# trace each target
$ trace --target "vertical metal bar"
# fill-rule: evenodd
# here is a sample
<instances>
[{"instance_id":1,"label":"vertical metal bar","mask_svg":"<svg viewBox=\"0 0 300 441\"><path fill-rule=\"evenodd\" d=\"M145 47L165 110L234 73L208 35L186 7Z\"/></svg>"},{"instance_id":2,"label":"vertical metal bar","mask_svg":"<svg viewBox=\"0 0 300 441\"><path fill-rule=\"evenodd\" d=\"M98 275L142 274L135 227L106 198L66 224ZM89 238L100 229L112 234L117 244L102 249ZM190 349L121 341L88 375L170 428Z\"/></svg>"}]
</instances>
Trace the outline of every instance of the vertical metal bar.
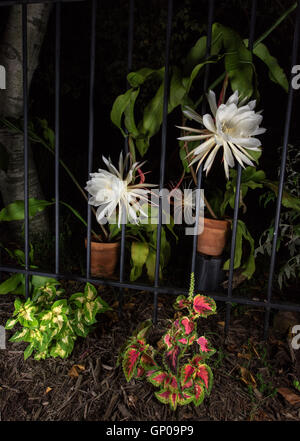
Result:
<instances>
[{"instance_id":1,"label":"vertical metal bar","mask_svg":"<svg viewBox=\"0 0 300 441\"><path fill-rule=\"evenodd\" d=\"M233 279L236 239L238 220L239 201L240 195L240 191L242 171L242 168L239 163L237 166L236 191L235 198L234 213L232 227L231 252L230 253L230 262L228 284L228 299L232 298ZM256 19L256 12L257 0L252 0L251 16L250 23L250 27L248 45L248 49L252 52L253 47ZM227 303L226 306L225 329L225 334L228 334L230 321L231 307L231 303Z\"/></svg>"},{"instance_id":2,"label":"vertical metal bar","mask_svg":"<svg viewBox=\"0 0 300 441\"><path fill-rule=\"evenodd\" d=\"M159 187L160 193L163 188L164 184L166 150L167 130L168 101L169 91L169 61L170 57L171 35L173 8L173 0L168 0L168 15L167 19L166 42L165 62L164 83L163 110L162 135L161 142L161 150L160 173L160 180ZM156 256L155 269L155 276L154 287L158 289L159 283L160 253L161 243L162 217L162 205L161 194L159 200L159 216L157 230ZM157 314L158 292L156 289L154 292L154 301L153 322L157 324Z\"/></svg>"},{"instance_id":3,"label":"vertical metal bar","mask_svg":"<svg viewBox=\"0 0 300 441\"><path fill-rule=\"evenodd\" d=\"M96 0L92 0L91 19L91 30L90 53L90 73L89 96L89 128L88 161L88 179L90 179L90 174L92 171L93 154L94 140L94 95L95 73L95 59L96 37L96 20L97 2ZM87 203L87 234L86 269L86 278L89 279L90 277L91 243L91 206Z\"/></svg>"},{"instance_id":4,"label":"vertical metal bar","mask_svg":"<svg viewBox=\"0 0 300 441\"><path fill-rule=\"evenodd\" d=\"M25 278L25 295L27 299L29 296L29 276L28 271L30 266L29 257L29 207L28 198L29 194L28 177L28 60L27 37L27 4L22 4L22 45L23 91L23 102L24 124L24 235L25 271L26 269Z\"/></svg>"},{"instance_id":5,"label":"vertical metal bar","mask_svg":"<svg viewBox=\"0 0 300 441\"><path fill-rule=\"evenodd\" d=\"M208 7L208 25L207 34L206 53L206 57L209 57L211 50L212 34L212 30L214 11L214 0L210 0ZM192 256L191 273L195 273L196 257L198 234L193 235L193 247ZM198 190L196 201L196 212L195 231L198 231L199 222L200 200L200 195ZM210 65L208 63L205 67L204 79L203 88L203 93L207 92L209 75L209 69ZM197 175L197 190L201 189L202 182L203 166L203 162L199 168ZM204 99L202 102L202 114L205 112L206 102Z\"/></svg>"},{"instance_id":6,"label":"vertical metal bar","mask_svg":"<svg viewBox=\"0 0 300 441\"><path fill-rule=\"evenodd\" d=\"M130 72L132 68L133 48L133 40L134 20L134 0L130 0L129 7L129 19L128 38L128 60L127 69L128 73Z\"/></svg>"},{"instance_id":7,"label":"vertical metal bar","mask_svg":"<svg viewBox=\"0 0 300 441\"><path fill-rule=\"evenodd\" d=\"M134 0L130 0L129 7L129 15L128 38L128 50L127 69L127 73L131 72L132 66L133 45L134 23ZM120 271L119 280L122 284L124 280L124 273L125 251L125 244L126 222L126 214L124 210L124 216L122 220L121 232L120 255ZM122 316L123 296L123 291L121 288L119 291L119 315ZM127 155L129 151L128 137L126 137L124 144L125 155ZM129 87L128 81L126 82L127 90Z\"/></svg>"},{"instance_id":8,"label":"vertical metal bar","mask_svg":"<svg viewBox=\"0 0 300 441\"><path fill-rule=\"evenodd\" d=\"M55 39L55 273L58 274L59 272L60 261L59 250L59 237L60 233L59 226L59 168L60 142L60 75L60 68L61 46L61 5L58 1L56 4L55 11L56 34Z\"/></svg>"},{"instance_id":9,"label":"vertical metal bar","mask_svg":"<svg viewBox=\"0 0 300 441\"><path fill-rule=\"evenodd\" d=\"M264 325L264 338L267 339L269 325L270 313L270 305L272 294L272 290L276 259L276 247L277 243L280 219L281 207L285 175L286 162L289 137L290 126L292 111L294 92L294 90L291 83L292 79L290 80L285 123L283 147L280 170L279 186L276 207L276 211L274 225L274 229L272 245L272 249L270 263L270 267L267 292L267 302ZM296 19L293 42L292 55L292 67L297 64L299 45L300 8L300 3L298 2Z\"/></svg>"}]
</instances>

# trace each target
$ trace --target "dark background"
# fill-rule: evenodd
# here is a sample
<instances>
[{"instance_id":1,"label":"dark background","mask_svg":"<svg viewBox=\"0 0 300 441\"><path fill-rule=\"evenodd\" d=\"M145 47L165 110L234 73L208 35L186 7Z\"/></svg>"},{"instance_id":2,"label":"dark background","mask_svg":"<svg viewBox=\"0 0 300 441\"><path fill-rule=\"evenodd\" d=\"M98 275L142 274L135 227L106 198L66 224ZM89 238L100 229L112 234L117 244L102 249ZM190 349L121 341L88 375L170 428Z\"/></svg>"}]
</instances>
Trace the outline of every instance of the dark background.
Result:
<instances>
[{"instance_id":1,"label":"dark background","mask_svg":"<svg viewBox=\"0 0 300 441\"><path fill-rule=\"evenodd\" d=\"M83 188L87 180L88 136L88 114L90 51L90 25L91 17L90 2L62 4L61 122L60 145L61 156ZM110 111L115 98L126 89L128 18L128 0L104 1L99 2L97 13L96 69L95 84L95 137L93 171L102 166L101 154L117 159L124 142L122 135L110 120ZM167 0L136 1L133 56L133 71L143 67L159 68L164 65L167 9ZM260 165L270 179L277 179L280 160L278 149L282 144L287 94L278 86L270 81L266 67L261 62L256 61L261 99L256 109L264 109L263 126L268 129L263 138L263 152ZM50 127L54 128L54 58L55 16L52 12L41 53L39 66L34 76L30 93L30 118L46 118ZM188 51L206 31L207 11L207 1L191 0L174 1L174 10L172 34L171 64L181 65ZM233 28L244 38L248 39L251 7L251 2L243 0L215 1L215 15L214 20ZM75 257L80 262L83 254L80 248L86 230L66 209L62 208L61 232L62 236L62 254L66 257L62 264L67 267ZM293 12L264 42L289 77L294 24ZM168 119L167 153L166 160L166 182L178 180L182 172L176 139L179 131L174 127L180 120L181 110L177 109ZM265 1L258 2L255 38L262 34L294 2L287 0ZM45 196L49 200L54 197L54 162L52 157L42 146L34 145L34 154ZM247 225L256 238L268 227L275 210L258 210L259 190L248 195ZM86 203L62 168L61 171L61 200L68 202L86 217ZM148 162L144 168L151 171L147 181L158 183L159 174L161 133L153 138L146 158ZM290 143L300 145L298 123L299 101L298 96L300 92L296 91L295 102L290 135ZM225 188L225 181L222 167L214 167L205 186L214 187L215 182ZM8 8L1 8L0 27L0 38L4 28ZM140 96L140 101L151 97L151 87ZM201 91L202 81L200 76L194 92ZM211 81L218 73L213 67ZM54 209L50 214L54 220Z\"/></svg>"}]
</instances>

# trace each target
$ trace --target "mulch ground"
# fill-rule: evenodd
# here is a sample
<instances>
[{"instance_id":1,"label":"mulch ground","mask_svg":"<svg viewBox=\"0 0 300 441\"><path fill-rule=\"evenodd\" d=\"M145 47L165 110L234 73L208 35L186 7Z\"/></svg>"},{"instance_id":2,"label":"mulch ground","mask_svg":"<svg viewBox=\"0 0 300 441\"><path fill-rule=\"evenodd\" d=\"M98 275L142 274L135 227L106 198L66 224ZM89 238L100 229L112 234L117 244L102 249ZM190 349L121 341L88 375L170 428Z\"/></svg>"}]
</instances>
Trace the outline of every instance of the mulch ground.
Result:
<instances>
[{"instance_id":1,"label":"mulch ground","mask_svg":"<svg viewBox=\"0 0 300 441\"><path fill-rule=\"evenodd\" d=\"M267 343L262 341L263 313L260 309L233 308L229 335L224 339L224 305L218 305L218 314L199 321L199 326L217 350L210 363L214 374L214 384L211 394L198 409L192 404L177 408L175 413L155 398L154 393L157 389L149 383L133 380L127 384L121 369L115 366L119 349L141 321L152 317L152 296L143 292L125 293L124 314L120 320L117 313L117 293L106 288L99 291L103 298L115 307L115 311L99 316L99 322L94 332L85 339L79 338L69 359L65 360L51 358L43 361L36 361L31 358L24 362L23 351L27 344L8 342L13 331L7 331L7 349L0 351L0 421L81 421L85 420L120 421L188 421L251 420L255 421L300 420L300 395L293 387L293 380L300 377L300 350L294 352L288 343L287 329L272 329ZM172 307L173 297L159 296L159 322L154 332L159 336L167 318L173 317L174 311ZM0 300L0 325L4 325L13 310L13 296L2 296ZM83 367L76 371L79 376L70 376L71 368L77 364ZM83 286L72 282L72 293Z\"/></svg>"}]
</instances>

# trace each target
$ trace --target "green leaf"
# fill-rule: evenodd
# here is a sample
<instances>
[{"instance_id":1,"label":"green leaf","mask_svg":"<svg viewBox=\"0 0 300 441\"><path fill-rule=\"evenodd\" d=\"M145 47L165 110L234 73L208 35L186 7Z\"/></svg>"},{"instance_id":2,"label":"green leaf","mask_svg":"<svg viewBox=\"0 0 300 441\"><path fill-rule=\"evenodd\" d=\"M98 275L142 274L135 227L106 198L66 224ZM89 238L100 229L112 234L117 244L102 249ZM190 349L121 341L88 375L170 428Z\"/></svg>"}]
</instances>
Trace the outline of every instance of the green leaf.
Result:
<instances>
[{"instance_id":1,"label":"green leaf","mask_svg":"<svg viewBox=\"0 0 300 441\"><path fill-rule=\"evenodd\" d=\"M182 164L186 173L190 173L189 163L187 157L187 153L184 147L184 141L179 141L179 155L182 162Z\"/></svg>"},{"instance_id":2,"label":"green leaf","mask_svg":"<svg viewBox=\"0 0 300 441\"><path fill-rule=\"evenodd\" d=\"M0 212L0 221L9 221L24 220L24 200L18 200L3 208ZM28 199L29 207L29 216L32 217L36 215L37 213L42 211L48 206L53 205L53 202L49 202L44 200L40 200L33 198Z\"/></svg>"},{"instance_id":3,"label":"green leaf","mask_svg":"<svg viewBox=\"0 0 300 441\"><path fill-rule=\"evenodd\" d=\"M129 102L124 112L125 120L124 119L125 126L129 134L135 137L139 136L139 132L136 126L135 121L134 110L135 102L139 94L140 89L139 88L137 89L132 91Z\"/></svg>"},{"instance_id":4,"label":"green leaf","mask_svg":"<svg viewBox=\"0 0 300 441\"><path fill-rule=\"evenodd\" d=\"M83 308L84 316L85 320L88 325L94 324L96 321L95 317L97 312L98 312L98 303L95 301L89 301L84 303Z\"/></svg>"},{"instance_id":5,"label":"green leaf","mask_svg":"<svg viewBox=\"0 0 300 441\"><path fill-rule=\"evenodd\" d=\"M237 228L236 241L235 253L234 262L234 270L241 266L243 270L242 273L244 275L249 279L251 278L255 270L254 245L254 241L244 222L240 220L238 220ZM242 266L241 263L243 251L243 239L249 243L250 247L250 251L248 256ZM230 262L230 258L224 263L223 270L229 270Z\"/></svg>"},{"instance_id":6,"label":"green leaf","mask_svg":"<svg viewBox=\"0 0 300 441\"><path fill-rule=\"evenodd\" d=\"M69 300L71 301L69 302L73 302L79 307L80 307L84 304L86 300L86 296L82 293L78 292L80 293L75 293L72 295L71 296Z\"/></svg>"},{"instance_id":7,"label":"green leaf","mask_svg":"<svg viewBox=\"0 0 300 441\"><path fill-rule=\"evenodd\" d=\"M16 342L25 341L26 338L30 332L31 331L27 328L23 328L21 331L17 331L10 339L9 341ZM11 327L7 327L6 329L11 329Z\"/></svg>"},{"instance_id":8,"label":"green leaf","mask_svg":"<svg viewBox=\"0 0 300 441\"><path fill-rule=\"evenodd\" d=\"M294 196L292 195L287 191L283 190L282 199L282 205L287 208L297 210L295 211L300 211L300 200ZM274 181L266 180L266 178L263 182L265 186L272 190L276 195L277 197L278 193L278 186L279 186L278 182Z\"/></svg>"},{"instance_id":9,"label":"green leaf","mask_svg":"<svg viewBox=\"0 0 300 441\"><path fill-rule=\"evenodd\" d=\"M5 327L5 329L12 329L18 321L18 319L16 318L11 318L7 320Z\"/></svg>"},{"instance_id":10,"label":"green leaf","mask_svg":"<svg viewBox=\"0 0 300 441\"><path fill-rule=\"evenodd\" d=\"M197 64L204 59L205 59L206 55L207 38L208 37L204 36L199 38L197 42L189 52L186 58L184 65L185 75L190 74ZM217 30L219 29L214 29L214 32L212 34L212 38L210 54L213 56L217 55L221 51L222 45L223 40L222 33Z\"/></svg>"},{"instance_id":11,"label":"green leaf","mask_svg":"<svg viewBox=\"0 0 300 441\"><path fill-rule=\"evenodd\" d=\"M163 80L164 70L164 68L156 69L147 68L143 68L135 72L130 72L127 76L127 80L131 87L135 88L139 87L154 74L160 78L162 80Z\"/></svg>"},{"instance_id":12,"label":"green leaf","mask_svg":"<svg viewBox=\"0 0 300 441\"><path fill-rule=\"evenodd\" d=\"M111 240L117 236L121 233L121 228L116 224L108 224L109 229L110 233L109 238Z\"/></svg>"},{"instance_id":13,"label":"green leaf","mask_svg":"<svg viewBox=\"0 0 300 441\"><path fill-rule=\"evenodd\" d=\"M213 28L213 33L220 33L222 34L225 53L225 68L230 81L232 90L234 91L238 90L240 99L247 97L250 98L253 93L253 83L252 85L254 68L252 61L252 55L243 42L239 34L230 28L222 25L218 23L214 23Z\"/></svg>"},{"instance_id":14,"label":"green leaf","mask_svg":"<svg viewBox=\"0 0 300 441\"><path fill-rule=\"evenodd\" d=\"M130 281L134 281L141 276L143 267L146 262L149 252L149 246L147 243L143 242L132 242L131 247L131 257L133 265L131 269L130 277Z\"/></svg>"},{"instance_id":15,"label":"green leaf","mask_svg":"<svg viewBox=\"0 0 300 441\"><path fill-rule=\"evenodd\" d=\"M97 313L103 313L107 311L112 310L112 309L99 295L95 300L95 301L97 305Z\"/></svg>"},{"instance_id":16,"label":"green leaf","mask_svg":"<svg viewBox=\"0 0 300 441\"><path fill-rule=\"evenodd\" d=\"M126 135L121 126L121 124L122 116L124 112L130 101L131 95L133 91L133 89L129 89L126 93L121 95L117 97L113 104L113 105L110 116L113 123L114 124L119 128L124 136L126 136Z\"/></svg>"},{"instance_id":17,"label":"green leaf","mask_svg":"<svg viewBox=\"0 0 300 441\"><path fill-rule=\"evenodd\" d=\"M162 81L155 95L145 107L142 120L138 124L139 135L136 140L136 146L142 156L144 156L149 146L150 138L158 132L162 124L163 112L164 88L164 80L161 75ZM175 108L181 104L186 95L186 88L183 83L182 74L178 68L174 67L172 71L169 94L168 113L172 112Z\"/></svg>"},{"instance_id":18,"label":"green leaf","mask_svg":"<svg viewBox=\"0 0 300 441\"><path fill-rule=\"evenodd\" d=\"M205 61L196 65L193 69L191 73L190 77L183 79L186 81L184 82L186 89L186 93L188 94L193 83L196 78L203 67L207 64L215 63L219 60L214 60L210 59L210 60Z\"/></svg>"},{"instance_id":19,"label":"green leaf","mask_svg":"<svg viewBox=\"0 0 300 441\"><path fill-rule=\"evenodd\" d=\"M51 285L56 286L60 285L60 282L53 278L46 277L33 275L31 281L31 282L34 287L35 288L39 288L43 287L47 284Z\"/></svg>"},{"instance_id":20,"label":"green leaf","mask_svg":"<svg viewBox=\"0 0 300 441\"><path fill-rule=\"evenodd\" d=\"M27 346L26 350L24 352L24 360L28 359L31 355L34 349L34 346L31 342L31 344Z\"/></svg>"},{"instance_id":21,"label":"green leaf","mask_svg":"<svg viewBox=\"0 0 300 441\"><path fill-rule=\"evenodd\" d=\"M19 273L13 275L6 280L0 284L0 294L7 294L11 293L21 284L23 279L24 279L24 275Z\"/></svg>"},{"instance_id":22,"label":"green leaf","mask_svg":"<svg viewBox=\"0 0 300 441\"><path fill-rule=\"evenodd\" d=\"M84 290L84 295L85 293L86 299L87 301L91 301L94 300L97 296L97 291L95 287L90 283L88 283L90 282L86 283Z\"/></svg>"},{"instance_id":23,"label":"green leaf","mask_svg":"<svg viewBox=\"0 0 300 441\"><path fill-rule=\"evenodd\" d=\"M287 92L289 85L288 80L284 71L279 65L277 59L271 55L266 45L262 43L258 43L253 49L253 53L265 63L269 70L269 78L274 82L279 85ZM244 40L246 45L248 45L248 39Z\"/></svg>"},{"instance_id":24,"label":"green leaf","mask_svg":"<svg viewBox=\"0 0 300 441\"><path fill-rule=\"evenodd\" d=\"M156 256L156 252L150 249L149 252L146 262L147 273L150 280L153 281L155 276L155 272ZM161 279L162 278L161 265L160 267L159 275Z\"/></svg>"}]
</instances>

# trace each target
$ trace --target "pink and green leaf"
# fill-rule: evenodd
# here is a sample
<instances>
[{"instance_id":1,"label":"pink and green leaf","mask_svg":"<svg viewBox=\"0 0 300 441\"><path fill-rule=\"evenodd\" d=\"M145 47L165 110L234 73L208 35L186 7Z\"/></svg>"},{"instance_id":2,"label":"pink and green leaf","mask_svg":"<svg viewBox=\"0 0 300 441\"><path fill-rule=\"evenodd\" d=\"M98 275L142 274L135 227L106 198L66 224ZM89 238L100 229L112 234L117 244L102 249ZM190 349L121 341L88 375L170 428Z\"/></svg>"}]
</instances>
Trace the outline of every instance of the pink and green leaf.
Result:
<instances>
[{"instance_id":1,"label":"pink and green leaf","mask_svg":"<svg viewBox=\"0 0 300 441\"><path fill-rule=\"evenodd\" d=\"M170 333L168 333L163 336L163 341L169 350L172 346L172 337Z\"/></svg>"},{"instance_id":2,"label":"pink and green leaf","mask_svg":"<svg viewBox=\"0 0 300 441\"><path fill-rule=\"evenodd\" d=\"M174 391L178 390L178 385L177 380L175 376L171 376L169 380L169 388Z\"/></svg>"},{"instance_id":3,"label":"pink and green leaf","mask_svg":"<svg viewBox=\"0 0 300 441\"><path fill-rule=\"evenodd\" d=\"M199 348L201 353L207 355L212 355L215 351L210 345L209 341L203 336L202 336L197 339L197 344L198 342Z\"/></svg>"},{"instance_id":4,"label":"pink and green leaf","mask_svg":"<svg viewBox=\"0 0 300 441\"><path fill-rule=\"evenodd\" d=\"M145 369L142 367L137 367L137 371L136 378L138 379L142 379L144 377L145 373Z\"/></svg>"},{"instance_id":5,"label":"pink and green leaf","mask_svg":"<svg viewBox=\"0 0 300 441\"><path fill-rule=\"evenodd\" d=\"M178 397L178 404L181 405L186 405L192 402L193 400L193 394L189 392L183 392L181 395L179 392Z\"/></svg>"},{"instance_id":6,"label":"pink and green leaf","mask_svg":"<svg viewBox=\"0 0 300 441\"><path fill-rule=\"evenodd\" d=\"M183 366L181 372L181 382L182 386L186 385L187 382L192 378L195 371L195 367L191 364L188 363Z\"/></svg>"},{"instance_id":7,"label":"pink and green leaf","mask_svg":"<svg viewBox=\"0 0 300 441\"><path fill-rule=\"evenodd\" d=\"M177 341L183 345L187 345L189 343L188 339L183 337L184 338L182 338Z\"/></svg>"},{"instance_id":8,"label":"pink and green leaf","mask_svg":"<svg viewBox=\"0 0 300 441\"><path fill-rule=\"evenodd\" d=\"M194 355L191 361L191 365L192 364L196 367L197 367L203 363L203 359L206 357L203 358L201 355L197 354L195 355Z\"/></svg>"},{"instance_id":9,"label":"pink and green leaf","mask_svg":"<svg viewBox=\"0 0 300 441\"><path fill-rule=\"evenodd\" d=\"M177 373L178 367L178 361L180 353L180 350L178 346L175 346L170 349L168 349L164 352L163 356L163 360L165 365L168 370L175 374Z\"/></svg>"},{"instance_id":10,"label":"pink and green leaf","mask_svg":"<svg viewBox=\"0 0 300 441\"><path fill-rule=\"evenodd\" d=\"M155 392L155 395L158 400L164 404L168 404L169 403L169 399L171 392L169 390L165 389L164 389L157 392Z\"/></svg>"},{"instance_id":11,"label":"pink and green leaf","mask_svg":"<svg viewBox=\"0 0 300 441\"><path fill-rule=\"evenodd\" d=\"M171 392L169 398L170 406L172 410L176 410L178 401L178 394L179 396L178 392Z\"/></svg>"},{"instance_id":12,"label":"pink and green leaf","mask_svg":"<svg viewBox=\"0 0 300 441\"><path fill-rule=\"evenodd\" d=\"M196 375L199 379L203 380L205 386L207 390L209 389L209 385L211 378L211 372L210 367L205 364L203 364L199 366L198 367Z\"/></svg>"},{"instance_id":13,"label":"pink and green leaf","mask_svg":"<svg viewBox=\"0 0 300 441\"><path fill-rule=\"evenodd\" d=\"M160 387L158 386L163 386L165 383L165 381L169 374L163 371L157 371L152 374L153 375L148 376L148 381L154 385L155 386Z\"/></svg>"},{"instance_id":14,"label":"pink and green leaf","mask_svg":"<svg viewBox=\"0 0 300 441\"><path fill-rule=\"evenodd\" d=\"M174 304L173 305L174 309L179 310L186 308L190 305L190 303L186 297L182 295L180 296L178 296Z\"/></svg>"},{"instance_id":15,"label":"pink and green leaf","mask_svg":"<svg viewBox=\"0 0 300 441\"><path fill-rule=\"evenodd\" d=\"M195 383L194 388L194 397L193 401L196 406L198 406L203 402L205 395L205 390L203 384Z\"/></svg>"},{"instance_id":16,"label":"pink and green leaf","mask_svg":"<svg viewBox=\"0 0 300 441\"><path fill-rule=\"evenodd\" d=\"M183 317L180 322L183 328L186 335L187 335L191 334L194 329L194 324L192 320L191 320L187 317Z\"/></svg>"},{"instance_id":17,"label":"pink and green leaf","mask_svg":"<svg viewBox=\"0 0 300 441\"><path fill-rule=\"evenodd\" d=\"M193 308L197 315L201 317L205 318L212 314L215 314L216 310L216 306L215 302L212 298L199 294L194 297L193 302Z\"/></svg>"},{"instance_id":18,"label":"pink and green leaf","mask_svg":"<svg viewBox=\"0 0 300 441\"><path fill-rule=\"evenodd\" d=\"M143 353L141 357L140 363L142 367L146 370L152 369L155 365L156 367L156 363L154 359L154 358L147 354Z\"/></svg>"},{"instance_id":19,"label":"pink and green leaf","mask_svg":"<svg viewBox=\"0 0 300 441\"><path fill-rule=\"evenodd\" d=\"M126 380L129 382L135 374L136 373L141 353L138 349L130 348L125 352L122 364L123 369Z\"/></svg>"}]
</instances>

